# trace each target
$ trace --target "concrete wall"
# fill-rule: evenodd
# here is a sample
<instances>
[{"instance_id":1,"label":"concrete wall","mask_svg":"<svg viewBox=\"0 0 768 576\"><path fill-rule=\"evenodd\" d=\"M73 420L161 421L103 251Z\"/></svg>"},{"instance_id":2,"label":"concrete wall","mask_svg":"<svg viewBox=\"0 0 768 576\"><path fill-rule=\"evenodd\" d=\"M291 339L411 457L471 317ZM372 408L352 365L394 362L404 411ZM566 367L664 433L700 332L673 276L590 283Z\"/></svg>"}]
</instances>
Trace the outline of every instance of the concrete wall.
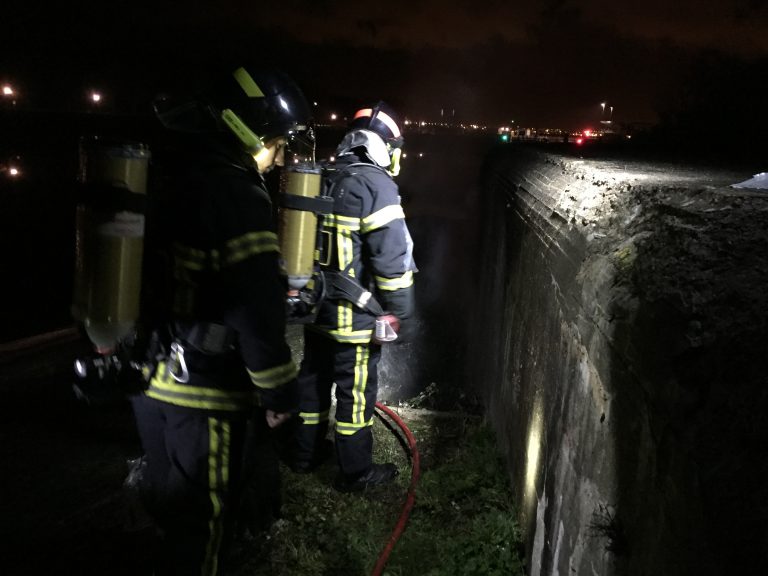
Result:
<instances>
[{"instance_id":1,"label":"concrete wall","mask_svg":"<svg viewBox=\"0 0 768 576\"><path fill-rule=\"evenodd\" d=\"M508 464L528 545L530 575L635 574L663 575L745 573L766 563L766 425L760 415L768 406L765 371L768 263L768 203L764 193L727 188L746 175L679 168L618 160L593 160L565 156L515 144L488 157L480 209L483 228L480 251L479 294L471 328L469 376L482 388L489 417L497 431Z\"/></svg>"}]
</instances>

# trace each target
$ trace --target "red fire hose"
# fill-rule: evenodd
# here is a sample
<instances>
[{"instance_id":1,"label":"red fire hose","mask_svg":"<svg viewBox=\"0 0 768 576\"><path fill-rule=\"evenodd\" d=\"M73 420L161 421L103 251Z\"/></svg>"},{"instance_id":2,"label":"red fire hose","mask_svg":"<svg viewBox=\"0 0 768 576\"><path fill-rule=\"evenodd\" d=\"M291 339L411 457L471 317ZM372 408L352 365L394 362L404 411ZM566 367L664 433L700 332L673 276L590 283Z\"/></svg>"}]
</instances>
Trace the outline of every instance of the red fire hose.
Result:
<instances>
[{"instance_id":1,"label":"red fire hose","mask_svg":"<svg viewBox=\"0 0 768 576\"><path fill-rule=\"evenodd\" d=\"M386 414L400 429L406 438L411 455L412 461L412 468L411 481L408 490L406 500L397 523L388 541L382 550L377 561L371 576L380 576L394 547L404 530L411 510L415 502L415 493L419 478L420 472L420 463L419 454L415 438L411 432L400 417L393 411L379 402L375 404L377 409Z\"/></svg>"}]
</instances>

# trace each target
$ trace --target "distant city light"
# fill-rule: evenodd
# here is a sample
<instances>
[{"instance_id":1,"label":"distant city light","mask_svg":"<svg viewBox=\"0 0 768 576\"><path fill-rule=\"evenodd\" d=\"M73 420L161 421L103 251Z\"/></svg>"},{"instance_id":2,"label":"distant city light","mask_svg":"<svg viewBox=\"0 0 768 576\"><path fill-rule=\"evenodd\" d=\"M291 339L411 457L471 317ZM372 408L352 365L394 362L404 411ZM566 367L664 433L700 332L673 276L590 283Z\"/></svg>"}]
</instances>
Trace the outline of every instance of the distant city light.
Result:
<instances>
[{"instance_id":1,"label":"distant city light","mask_svg":"<svg viewBox=\"0 0 768 576\"><path fill-rule=\"evenodd\" d=\"M90 96L90 100L94 103L100 103L102 99L102 95L98 92L93 91L95 92L91 92Z\"/></svg>"},{"instance_id":2,"label":"distant city light","mask_svg":"<svg viewBox=\"0 0 768 576\"><path fill-rule=\"evenodd\" d=\"M13 96L15 93L13 89L10 85L4 85L2 88L2 92L4 96Z\"/></svg>"},{"instance_id":3,"label":"distant city light","mask_svg":"<svg viewBox=\"0 0 768 576\"><path fill-rule=\"evenodd\" d=\"M330 115L330 119L334 121L337 119L337 114L333 113Z\"/></svg>"},{"instance_id":4,"label":"distant city light","mask_svg":"<svg viewBox=\"0 0 768 576\"><path fill-rule=\"evenodd\" d=\"M15 167L10 167L9 170L9 175L13 177L17 177L20 176L21 173L19 169Z\"/></svg>"}]
</instances>

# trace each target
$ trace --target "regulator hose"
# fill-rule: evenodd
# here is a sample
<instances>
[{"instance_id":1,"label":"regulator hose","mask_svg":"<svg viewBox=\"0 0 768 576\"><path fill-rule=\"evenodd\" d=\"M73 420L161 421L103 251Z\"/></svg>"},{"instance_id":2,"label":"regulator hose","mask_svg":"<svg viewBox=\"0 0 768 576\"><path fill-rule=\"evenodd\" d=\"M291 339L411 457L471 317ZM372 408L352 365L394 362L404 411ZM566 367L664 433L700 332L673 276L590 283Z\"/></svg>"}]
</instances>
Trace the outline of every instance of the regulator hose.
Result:
<instances>
[{"instance_id":1,"label":"regulator hose","mask_svg":"<svg viewBox=\"0 0 768 576\"><path fill-rule=\"evenodd\" d=\"M412 472L406 500L397 523L386 544L381 551L371 576L380 576L395 545L404 531L409 515L415 503L415 495L420 473L420 458L415 438L403 421L394 411L377 401L375 407L389 417L400 429L405 436L411 454L412 466Z\"/></svg>"}]
</instances>

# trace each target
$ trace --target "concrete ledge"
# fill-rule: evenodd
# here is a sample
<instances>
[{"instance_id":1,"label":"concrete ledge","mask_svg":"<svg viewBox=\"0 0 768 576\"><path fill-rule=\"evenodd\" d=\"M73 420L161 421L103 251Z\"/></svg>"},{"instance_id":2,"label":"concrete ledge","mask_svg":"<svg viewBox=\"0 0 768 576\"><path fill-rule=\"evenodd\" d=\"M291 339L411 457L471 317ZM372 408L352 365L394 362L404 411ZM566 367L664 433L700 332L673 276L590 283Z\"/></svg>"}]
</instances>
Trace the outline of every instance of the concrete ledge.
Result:
<instances>
[{"instance_id":1,"label":"concrete ledge","mask_svg":"<svg viewBox=\"0 0 768 576\"><path fill-rule=\"evenodd\" d=\"M768 485L765 412L768 402L764 362L768 348L768 200L766 193L727 187L746 178L739 174L621 160L583 160L520 145L501 149L487 159L482 206L482 295L474 315L470 373L483 387L488 412L504 447L528 539L530 574L698 574L746 573L768 561L764 547Z\"/></svg>"}]
</instances>

